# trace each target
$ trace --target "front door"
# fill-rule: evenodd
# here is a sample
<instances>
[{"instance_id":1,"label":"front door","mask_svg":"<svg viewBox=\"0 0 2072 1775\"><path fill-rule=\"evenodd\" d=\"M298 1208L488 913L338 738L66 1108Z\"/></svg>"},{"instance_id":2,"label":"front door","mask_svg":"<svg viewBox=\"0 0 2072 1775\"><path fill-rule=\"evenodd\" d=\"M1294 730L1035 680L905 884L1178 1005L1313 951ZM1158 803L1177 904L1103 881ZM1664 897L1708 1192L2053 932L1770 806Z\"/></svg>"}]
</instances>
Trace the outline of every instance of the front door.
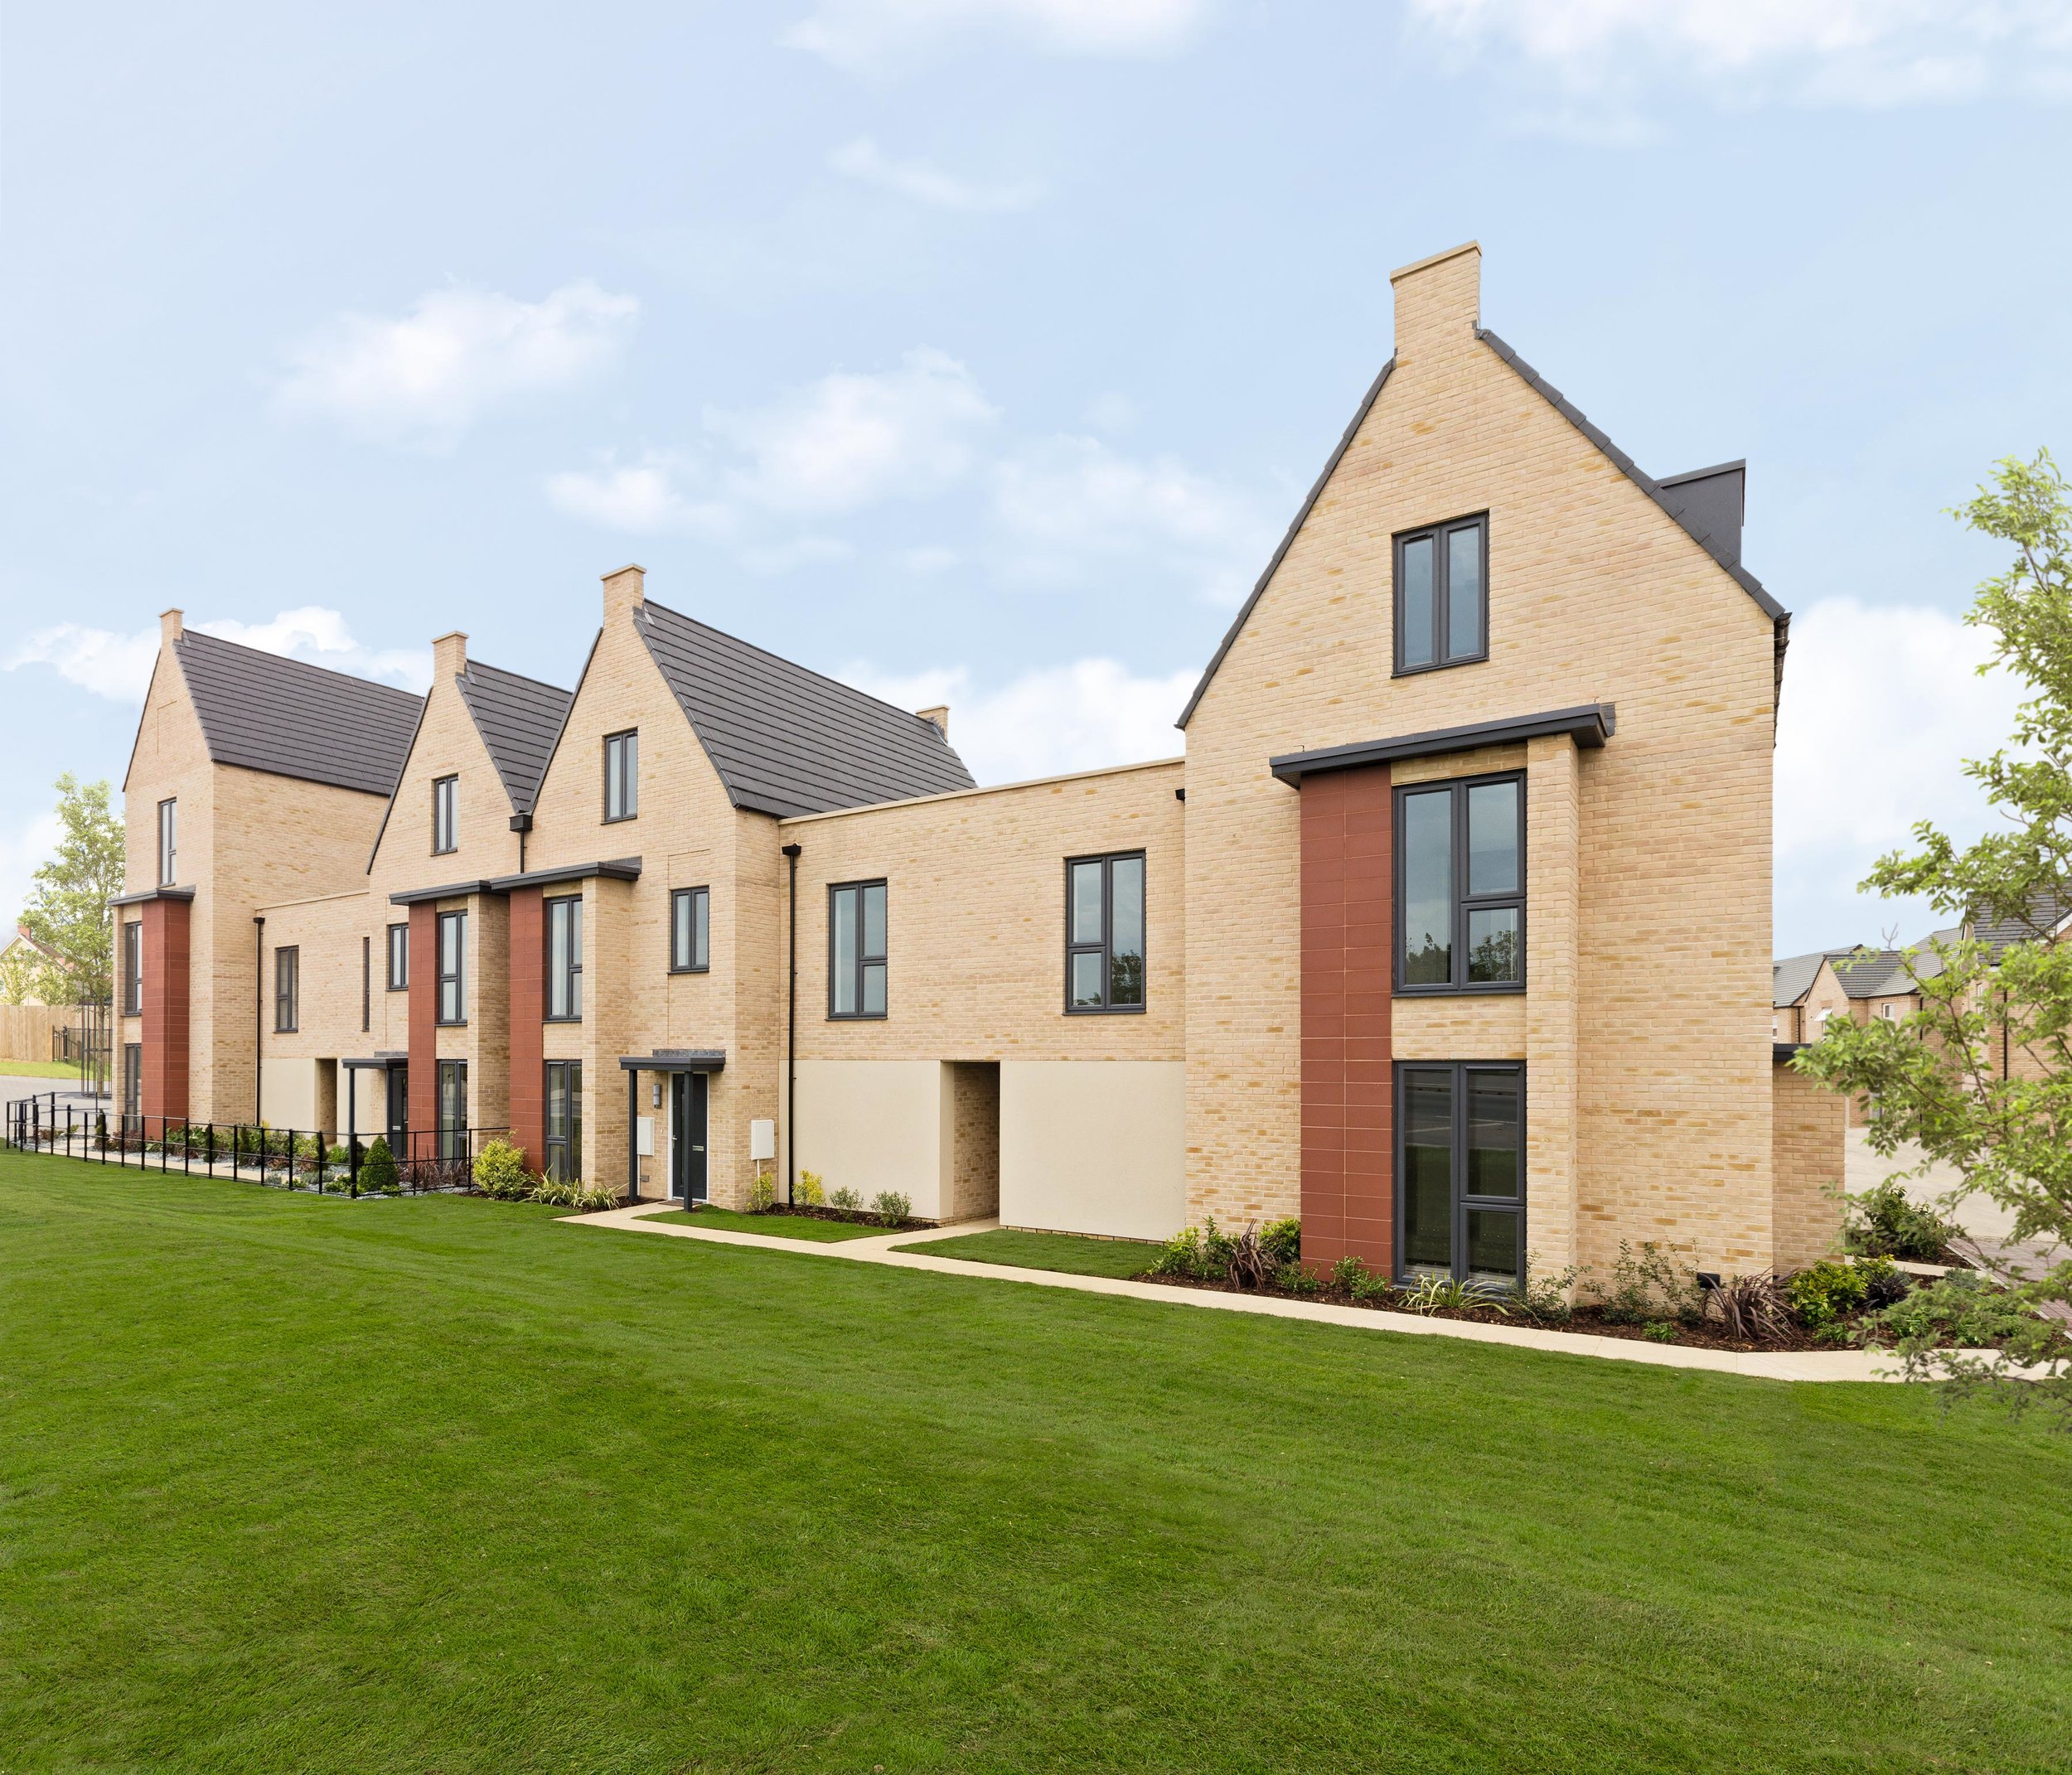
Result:
<instances>
[{"instance_id":1,"label":"front door","mask_svg":"<svg viewBox=\"0 0 2072 1775\"><path fill-rule=\"evenodd\" d=\"M709 1076L701 1072L678 1072L671 1075L670 1197L688 1203L708 1201L707 1132Z\"/></svg>"}]
</instances>

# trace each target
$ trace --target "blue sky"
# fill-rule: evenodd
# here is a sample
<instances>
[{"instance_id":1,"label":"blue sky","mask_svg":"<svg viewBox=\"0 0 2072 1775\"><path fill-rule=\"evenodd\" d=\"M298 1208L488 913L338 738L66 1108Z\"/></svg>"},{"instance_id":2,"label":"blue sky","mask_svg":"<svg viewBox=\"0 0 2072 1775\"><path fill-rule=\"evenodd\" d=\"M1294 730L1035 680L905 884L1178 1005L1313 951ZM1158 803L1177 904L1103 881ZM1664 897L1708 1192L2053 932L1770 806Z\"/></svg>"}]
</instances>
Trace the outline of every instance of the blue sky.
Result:
<instances>
[{"instance_id":1,"label":"blue sky","mask_svg":"<svg viewBox=\"0 0 2072 1775\"><path fill-rule=\"evenodd\" d=\"M597 619L597 574L637 558L656 598L915 705L942 698L981 781L1177 752L1173 715L1391 343L1390 268L1471 236L1484 247L1484 317L1654 473L1749 458L1748 563L1797 615L1779 768L1779 952L1923 928L1918 912L1856 900L1863 865L1923 813L1973 830L1982 815L1953 766L2004 733L2010 689L1963 674L1978 645L1953 619L1997 556L1942 515L2002 453L2072 446L2072 219L2056 171L2072 162L2072 7L1976 0L1429 0L1349 6L1236 0L785 0L759 5L267 7L17 8L0 75L6 497L0 600L0 917L48 840L48 783L61 768L120 778L160 609L320 660L421 686L433 632L460 626L480 658L568 683Z\"/></svg>"}]
</instances>

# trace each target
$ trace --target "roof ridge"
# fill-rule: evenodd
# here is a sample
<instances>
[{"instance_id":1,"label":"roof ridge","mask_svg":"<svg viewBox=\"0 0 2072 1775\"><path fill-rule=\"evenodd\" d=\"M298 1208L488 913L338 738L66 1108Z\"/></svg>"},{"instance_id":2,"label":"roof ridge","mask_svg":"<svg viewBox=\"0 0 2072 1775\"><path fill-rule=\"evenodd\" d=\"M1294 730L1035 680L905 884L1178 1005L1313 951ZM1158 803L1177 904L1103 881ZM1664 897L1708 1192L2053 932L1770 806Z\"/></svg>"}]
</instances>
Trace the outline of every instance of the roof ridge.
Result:
<instances>
[{"instance_id":1,"label":"roof ridge","mask_svg":"<svg viewBox=\"0 0 2072 1775\"><path fill-rule=\"evenodd\" d=\"M235 649L258 658L301 670L320 673L328 677L421 703L424 699L423 694L337 667L325 666L293 655L216 635L200 628L183 630L174 640L176 648L196 641L206 641L219 646Z\"/></svg>"},{"instance_id":2,"label":"roof ridge","mask_svg":"<svg viewBox=\"0 0 2072 1775\"><path fill-rule=\"evenodd\" d=\"M466 661L461 675L464 677L467 671L478 665L487 670L495 672L502 676L516 679L554 691L558 694L573 696L574 691L547 680L497 665L491 662L471 656Z\"/></svg>"}]
</instances>

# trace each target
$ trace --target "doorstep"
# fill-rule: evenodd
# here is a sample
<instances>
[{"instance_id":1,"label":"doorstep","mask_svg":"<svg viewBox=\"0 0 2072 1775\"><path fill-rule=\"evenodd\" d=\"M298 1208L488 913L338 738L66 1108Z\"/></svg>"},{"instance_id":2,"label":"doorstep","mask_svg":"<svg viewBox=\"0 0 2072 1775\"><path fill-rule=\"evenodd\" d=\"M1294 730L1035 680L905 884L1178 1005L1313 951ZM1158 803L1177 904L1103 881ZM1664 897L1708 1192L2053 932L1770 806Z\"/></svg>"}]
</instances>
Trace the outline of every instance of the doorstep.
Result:
<instances>
[{"instance_id":1,"label":"doorstep","mask_svg":"<svg viewBox=\"0 0 2072 1775\"><path fill-rule=\"evenodd\" d=\"M1810 1352L1735 1352L1453 1320L1266 1296L1176 1288L1123 1279L969 1262L896 1250L898 1244L949 1238L991 1229L998 1221L963 1222L951 1227L825 1244L655 1222L649 1217L670 1210L668 1203L644 1203L590 1215L563 1217L565 1224L642 1232L695 1241L1137 1299L1164 1304L1300 1320L1397 1335L1441 1337L1567 1355L1784 1381L1877 1382L1902 1380L1897 1359L1887 1352L1856 1349Z\"/></svg>"}]
</instances>

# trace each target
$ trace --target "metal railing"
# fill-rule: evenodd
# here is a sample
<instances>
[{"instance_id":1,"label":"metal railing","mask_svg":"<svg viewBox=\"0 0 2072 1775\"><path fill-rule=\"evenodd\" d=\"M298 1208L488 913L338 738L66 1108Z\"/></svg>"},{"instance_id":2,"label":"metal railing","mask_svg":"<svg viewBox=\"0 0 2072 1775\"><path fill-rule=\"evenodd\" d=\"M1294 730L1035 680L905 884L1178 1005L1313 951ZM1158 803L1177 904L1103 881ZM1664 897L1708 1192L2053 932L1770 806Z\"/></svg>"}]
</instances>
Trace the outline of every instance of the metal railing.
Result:
<instances>
[{"instance_id":1,"label":"metal railing","mask_svg":"<svg viewBox=\"0 0 2072 1775\"><path fill-rule=\"evenodd\" d=\"M359 1196L383 1191L383 1185L365 1175L371 1137L244 1124L219 1124L80 1106L52 1092L7 1104L6 1144L22 1150L165 1173L232 1178L277 1187ZM487 1142L505 1137L508 1129L487 1128L447 1130L399 1136L402 1151L394 1151L396 1190L411 1194L472 1189L473 1161Z\"/></svg>"}]
</instances>

